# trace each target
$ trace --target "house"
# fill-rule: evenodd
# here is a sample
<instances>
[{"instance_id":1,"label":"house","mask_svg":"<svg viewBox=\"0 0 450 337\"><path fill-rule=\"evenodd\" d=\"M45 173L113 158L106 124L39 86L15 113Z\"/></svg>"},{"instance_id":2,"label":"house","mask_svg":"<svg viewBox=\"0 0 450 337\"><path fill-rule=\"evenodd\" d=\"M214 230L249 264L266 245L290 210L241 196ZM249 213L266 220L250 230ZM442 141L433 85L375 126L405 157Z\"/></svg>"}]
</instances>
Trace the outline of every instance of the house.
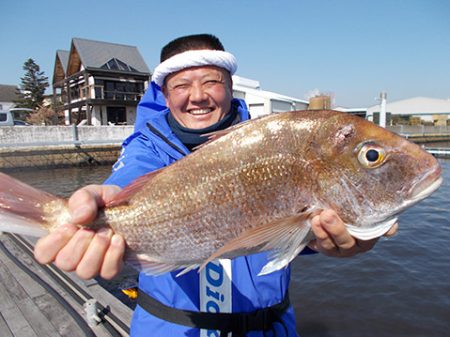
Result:
<instances>
[{"instance_id":1,"label":"house","mask_svg":"<svg viewBox=\"0 0 450 337\"><path fill-rule=\"evenodd\" d=\"M0 84L0 110L3 110L8 111L15 106L14 100L15 102L19 98L17 94L18 87L14 85L8 85Z\"/></svg>"},{"instance_id":2,"label":"house","mask_svg":"<svg viewBox=\"0 0 450 337\"><path fill-rule=\"evenodd\" d=\"M252 118L254 118L272 113L287 111L302 110L306 109L308 106L308 101L275 93L269 91L261 90L259 81L257 81L235 75L233 78L233 96L236 98L244 99L248 106Z\"/></svg>"},{"instance_id":3,"label":"house","mask_svg":"<svg viewBox=\"0 0 450 337\"><path fill-rule=\"evenodd\" d=\"M415 125L419 124L426 125L444 126L450 124L450 99L440 99L425 97L414 97L412 98L386 103L386 119L387 125L399 125L403 124L410 125ZM380 109L379 105L368 107L367 114L369 118L373 117L373 121L377 123Z\"/></svg>"},{"instance_id":4,"label":"house","mask_svg":"<svg viewBox=\"0 0 450 337\"><path fill-rule=\"evenodd\" d=\"M72 38L70 50L57 50L52 83L55 107L64 111L66 125L72 124L103 125L113 124L117 125L134 124L137 104L147 88L151 74L144 60L136 47L132 46L77 38Z\"/></svg>"}]
</instances>

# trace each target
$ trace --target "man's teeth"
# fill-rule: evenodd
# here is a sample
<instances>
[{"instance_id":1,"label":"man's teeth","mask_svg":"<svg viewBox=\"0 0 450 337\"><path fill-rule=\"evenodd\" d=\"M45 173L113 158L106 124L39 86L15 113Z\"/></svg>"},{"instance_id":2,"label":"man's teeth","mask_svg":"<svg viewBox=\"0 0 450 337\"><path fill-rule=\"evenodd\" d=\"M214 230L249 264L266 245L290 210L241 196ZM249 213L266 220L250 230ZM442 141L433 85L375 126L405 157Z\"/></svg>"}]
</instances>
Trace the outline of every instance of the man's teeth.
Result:
<instances>
[{"instance_id":1,"label":"man's teeth","mask_svg":"<svg viewBox=\"0 0 450 337\"><path fill-rule=\"evenodd\" d=\"M207 109L200 109L190 110L189 113L195 115L201 115L209 113L213 110L209 108Z\"/></svg>"}]
</instances>

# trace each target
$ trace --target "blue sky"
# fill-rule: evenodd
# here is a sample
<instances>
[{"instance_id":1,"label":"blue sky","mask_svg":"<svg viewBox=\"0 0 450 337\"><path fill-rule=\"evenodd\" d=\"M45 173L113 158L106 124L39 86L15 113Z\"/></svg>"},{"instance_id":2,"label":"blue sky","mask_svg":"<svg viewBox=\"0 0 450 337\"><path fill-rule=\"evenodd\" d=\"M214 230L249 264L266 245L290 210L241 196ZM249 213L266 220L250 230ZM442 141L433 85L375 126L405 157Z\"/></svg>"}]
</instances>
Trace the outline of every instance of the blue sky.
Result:
<instances>
[{"instance_id":1,"label":"blue sky","mask_svg":"<svg viewBox=\"0 0 450 337\"><path fill-rule=\"evenodd\" d=\"M382 0L376 1L354 0L318 1L220 0L127 0L88 0L67 1L45 0L0 0L0 84L19 84L23 74L22 65L31 56L52 81L56 49L69 49L71 38L77 37L137 46L151 70L158 64L160 48L173 38L192 33L213 33L221 39L226 49L237 56L239 66L237 75L259 80L263 89L303 99L313 90L334 94L336 105L351 107L366 107L376 104L380 91L387 91L389 101L421 96L450 99L450 0Z\"/></svg>"}]
</instances>

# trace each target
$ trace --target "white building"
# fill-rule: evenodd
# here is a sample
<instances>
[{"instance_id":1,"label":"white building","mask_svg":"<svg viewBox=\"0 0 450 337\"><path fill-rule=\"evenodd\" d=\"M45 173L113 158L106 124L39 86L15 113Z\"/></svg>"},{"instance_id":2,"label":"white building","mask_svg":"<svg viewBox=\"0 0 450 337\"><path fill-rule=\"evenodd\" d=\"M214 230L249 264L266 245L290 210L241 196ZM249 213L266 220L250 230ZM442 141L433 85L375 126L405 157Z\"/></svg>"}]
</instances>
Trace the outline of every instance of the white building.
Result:
<instances>
[{"instance_id":1,"label":"white building","mask_svg":"<svg viewBox=\"0 0 450 337\"><path fill-rule=\"evenodd\" d=\"M367 108L354 108L338 107L334 107L333 110L344 112L346 112L350 114L358 116L362 118L366 118L367 116Z\"/></svg>"},{"instance_id":2,"label":"white building","mask_svg":"<svg viewBox=\"0 0 450 337\"><path fill-rule=\"evenodd\" d=\"M0 110L3 110L8 111L15 106L15 105L14 101L18 99L19 98L16 92L17 92L17 86L13 85L6 85L0 84Z\"/></svg>"},{"instance_id":3,"label":"white building","mask_svg":"<svg viewBox=\"0 0 450 337\"><path fill-rule=\"evenodd\" d=\"M244 99L248 106L252 118L254 118L272 113L299 110L305 110L308 106L308 101L302 100L300 99L282 95L269 91L261 90L259 81L249 79L237 76L233 76L233 96L236 98Z\"/></svg>"},{"instance_id":4,"label":"white building","mask_svg":"<svg viewBox=\"0 0 450 337\"><path fill-rule=\"evenodd\" d=\"M423 122L430 123L437 125L446 125L450 117L450 99L440 99L425 97L415 97L407 99L391 102L387 101L386 106L386 113L388 116L388 124L390 119L392 120L395 116L409 122L413 118L419 119ZM380 105L376 105L368 108L367 113L368 118L375 116L380 112Z\"/></svg>"}]
</instances>

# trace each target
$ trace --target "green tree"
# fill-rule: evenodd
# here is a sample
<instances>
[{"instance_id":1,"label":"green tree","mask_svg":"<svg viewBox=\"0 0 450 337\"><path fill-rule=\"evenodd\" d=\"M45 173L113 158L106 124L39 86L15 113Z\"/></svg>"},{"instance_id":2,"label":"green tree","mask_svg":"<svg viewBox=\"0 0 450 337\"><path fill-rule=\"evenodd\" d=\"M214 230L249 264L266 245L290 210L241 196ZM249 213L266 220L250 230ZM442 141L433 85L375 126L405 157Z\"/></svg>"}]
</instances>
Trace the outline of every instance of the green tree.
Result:
<instances>
[{"instance_id":1,"label":"green tree","mask_svg":"<svg viewBox=\"0 0 450 337\"><path fill-rule=\"evenodd\" d=\"M23 65L23 69L25 73L24 77L21 77L21 82L20 89L18 92L19 99L15 102L17 107L28 108L35 109L43 103L44 95L46 89L49 85L48 81L48 77L44 76L44 72L40 71L40 67L35 62L33 59L29 58Z\"/></svg>"}]
</instances>

